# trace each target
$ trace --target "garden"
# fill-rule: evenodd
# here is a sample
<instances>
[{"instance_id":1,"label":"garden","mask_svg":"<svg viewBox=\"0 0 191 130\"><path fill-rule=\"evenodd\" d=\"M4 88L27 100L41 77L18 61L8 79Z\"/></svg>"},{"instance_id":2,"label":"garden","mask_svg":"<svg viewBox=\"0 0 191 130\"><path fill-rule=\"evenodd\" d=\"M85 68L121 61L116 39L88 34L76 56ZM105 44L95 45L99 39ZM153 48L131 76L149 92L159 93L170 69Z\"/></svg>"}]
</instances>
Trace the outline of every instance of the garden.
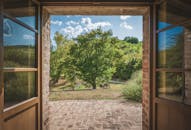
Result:
<instances>
[{"instance_id":1,"label":"garden","mask_svg":"<svg viewBox=\"0 0 191 130\"><path fill-rule=\"evenodd\" d=\"M100 28L98 28L86 33L78 35L76 38L70 39L66 36L58 32L56 32L54 36L54 40L56 44L51 46L50 71L50 100L79 100L94 99L98 100L105 99L124 99L128 100L141 101L142 93L142 42L135 37L126 37L122 40L117 37L113 36L112 30L105 31Z\"/></svg>"}]
</instances>

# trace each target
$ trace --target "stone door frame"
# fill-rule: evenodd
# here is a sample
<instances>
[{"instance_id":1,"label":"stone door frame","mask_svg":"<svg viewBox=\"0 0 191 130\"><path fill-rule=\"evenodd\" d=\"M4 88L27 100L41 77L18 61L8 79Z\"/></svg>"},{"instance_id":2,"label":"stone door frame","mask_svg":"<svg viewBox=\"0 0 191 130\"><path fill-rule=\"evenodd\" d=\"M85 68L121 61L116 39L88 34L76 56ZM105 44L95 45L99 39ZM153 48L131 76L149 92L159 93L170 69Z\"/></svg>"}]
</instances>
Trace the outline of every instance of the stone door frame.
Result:
<instances>
[{"instance_id":1,"label":"stone door frame","mask_svg":"<svg viewBox=\"0 0 191 130\"><path fill-rule=\"evenodd\" d=\"M143 64L142 68L143 72L143 76L142 107L143 105L142 112L142 126L143 130L148 130L152 128L152 95L151 91L152 89L151 85L152 81L152 42L153 42L152 38L153 33L152 26L153 26L152 21L152 7L148 4L140 4L136 3L136 4L129 5L129 3L87 3L83 4L77 3L59 3L42 3L41 12L41 69L41 82L42 80L41 89L41 112L42 130L48 130L49 116L49 107L48 102L49 102L48 98L49 94L49 81L50 59L50 14L56 14L75 15L79 14L83 15L87 14L92 15L96 14L97 15L134 15L143 15ZM102 11L99 10L102 9Z\"/></svg>"}]
</instances>

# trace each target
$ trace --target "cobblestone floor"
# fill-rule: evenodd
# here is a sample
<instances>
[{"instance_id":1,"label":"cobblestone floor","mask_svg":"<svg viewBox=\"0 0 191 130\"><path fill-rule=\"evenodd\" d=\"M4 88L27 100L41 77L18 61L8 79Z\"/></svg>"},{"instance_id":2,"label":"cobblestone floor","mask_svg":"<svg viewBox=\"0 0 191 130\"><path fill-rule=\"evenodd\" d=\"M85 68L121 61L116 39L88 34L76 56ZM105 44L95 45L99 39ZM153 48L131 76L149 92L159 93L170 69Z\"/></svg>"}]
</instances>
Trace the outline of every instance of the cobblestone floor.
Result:
<instances>
[{"instance_id":1,"label":"cobblestone floor","mask_svg":"<svg viewBox=\"0 0 191 130\"><path fill-rule=\"evenodd\" d=\"M63 101L51 101L50 104L50 130L141 130L141 120L142 108L140 103L136 103L128 102L117 100L65 100Z\"/></svg>"}]
</instances>

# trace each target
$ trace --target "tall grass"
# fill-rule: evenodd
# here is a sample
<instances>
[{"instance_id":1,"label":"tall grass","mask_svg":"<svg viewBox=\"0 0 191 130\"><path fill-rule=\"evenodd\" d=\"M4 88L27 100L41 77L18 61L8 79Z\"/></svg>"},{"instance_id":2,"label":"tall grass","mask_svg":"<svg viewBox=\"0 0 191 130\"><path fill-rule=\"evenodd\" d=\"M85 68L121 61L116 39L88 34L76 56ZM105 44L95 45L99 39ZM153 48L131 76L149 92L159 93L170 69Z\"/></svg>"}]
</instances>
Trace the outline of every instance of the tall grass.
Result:
<instances>
[{"instance_id":1,"label":"tall grass","mask_svg":"<svg viewBox=\"0 0 191 130\"><path fill-rule=\"evenodd\" d=\"M141 102L142 98L142 70L141 70L134 72L131 77L127 84L128 85L124 87L122 91L122 93L125 99L133 100L136 101Z\"/></svg>"}]
</instances>

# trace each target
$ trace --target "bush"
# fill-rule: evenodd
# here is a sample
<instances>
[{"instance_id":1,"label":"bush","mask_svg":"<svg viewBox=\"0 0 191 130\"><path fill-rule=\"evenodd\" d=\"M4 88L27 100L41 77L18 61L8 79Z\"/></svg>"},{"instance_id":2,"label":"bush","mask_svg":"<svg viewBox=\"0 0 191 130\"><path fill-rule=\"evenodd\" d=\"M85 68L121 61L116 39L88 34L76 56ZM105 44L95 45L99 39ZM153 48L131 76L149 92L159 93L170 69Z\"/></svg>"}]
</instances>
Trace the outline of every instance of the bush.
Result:
<instances>
[{"instance_id":1,"label":"bush","mask_svg":"<svg viewBox=\"0 0 191 130\"><path fill-rule=\"evenodd\" d=\"M126 100L127 99L128 99L141 102L142 98L142 71L140 70L135 72L134 72L131 77L131 78L128 82L126 87L122 90L122 93Z\"/></svg>"}]
</instances>

